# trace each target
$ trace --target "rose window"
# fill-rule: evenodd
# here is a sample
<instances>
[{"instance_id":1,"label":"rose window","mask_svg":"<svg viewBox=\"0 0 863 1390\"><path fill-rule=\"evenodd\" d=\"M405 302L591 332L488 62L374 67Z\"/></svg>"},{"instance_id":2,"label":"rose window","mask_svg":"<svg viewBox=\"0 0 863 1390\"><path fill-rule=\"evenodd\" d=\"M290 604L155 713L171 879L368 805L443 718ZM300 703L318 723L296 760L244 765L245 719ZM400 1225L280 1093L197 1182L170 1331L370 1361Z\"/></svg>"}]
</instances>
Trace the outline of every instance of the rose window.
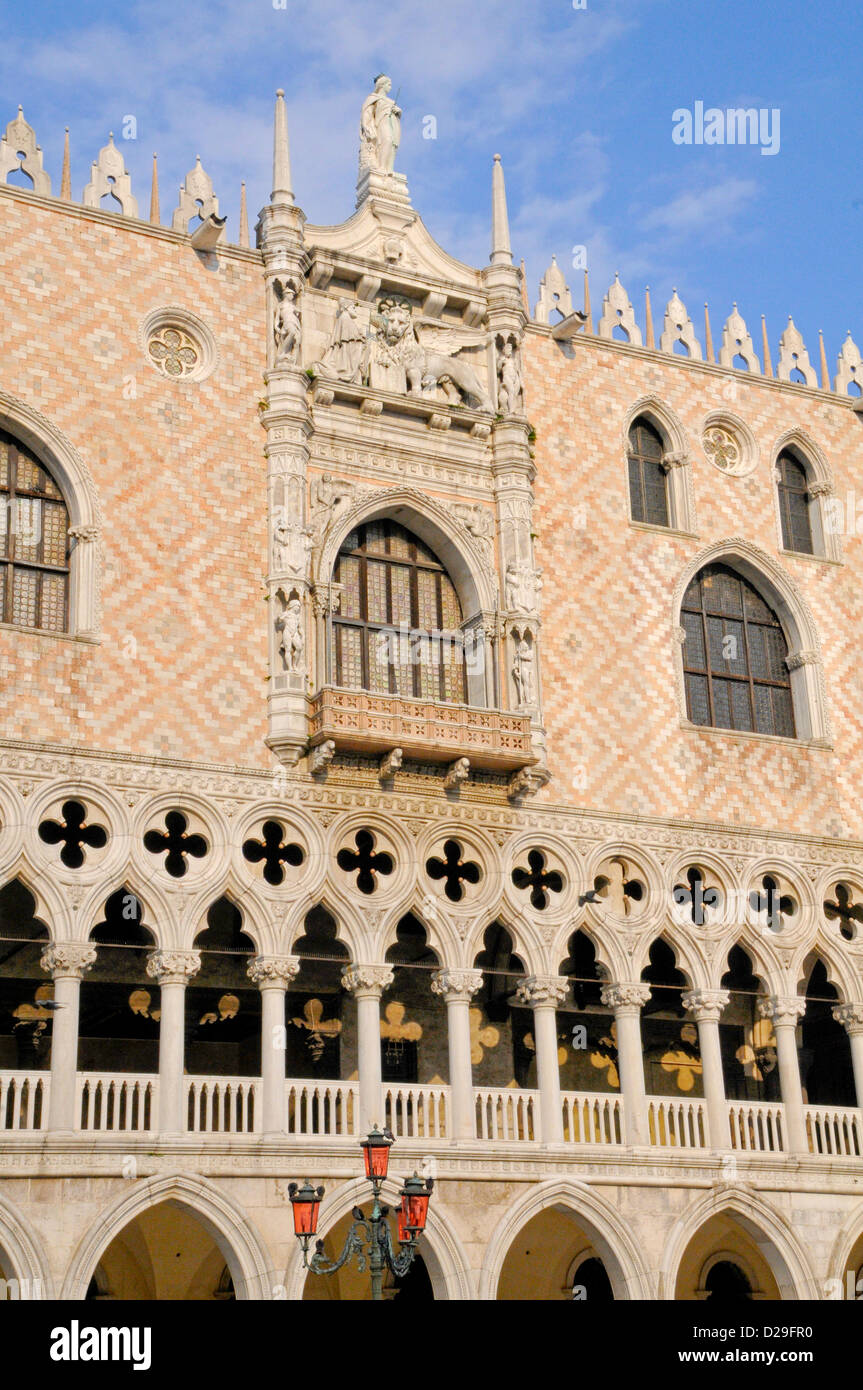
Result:
<instances>
[{"instance_id":1,"label":"rose window","mask_svg":"<svg viewBox=\"0 0 863 1390\"><path fill-rule=\"evenodd\" d=\"M154 331L150 337L147 346L148 355L154 366L166 376L172 378L182 378L191 376L199 366L200 355L198 347L190 335L180 328L172 326L163 326Z\"/></svg>"}]
</instances>

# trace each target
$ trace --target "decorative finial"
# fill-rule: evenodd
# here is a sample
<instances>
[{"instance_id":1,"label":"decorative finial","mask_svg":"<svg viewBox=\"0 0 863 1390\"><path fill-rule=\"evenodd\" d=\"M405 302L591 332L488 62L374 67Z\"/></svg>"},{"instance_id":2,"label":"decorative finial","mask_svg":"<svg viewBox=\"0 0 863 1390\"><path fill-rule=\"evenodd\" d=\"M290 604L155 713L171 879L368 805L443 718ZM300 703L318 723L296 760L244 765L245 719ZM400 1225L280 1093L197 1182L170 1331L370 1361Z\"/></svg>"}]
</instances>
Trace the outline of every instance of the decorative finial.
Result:
<instances>
[{"instance_id":1,"label":"decorative finial","mask_svg":"<svg viewBox=\"0 0 863 1390\"><path fill-rule=\"evenodd\" d=\"M524 259L521 257L520 264L521 290L521 294L524 311L528 318L530 318L530 312L529 301L526 282L526 268Z\"/></svg>"},{"instance_id":2,"label":"decorative finial","mask_svg":"<svg viewBox=\"0 0 863 1390\"><path fill-rule=\"evenodd\" d=\"M273 189L271 195L271 204L292 205L294 201L291 175L288 130L287 113L283 89L277 89L274 120Z\"/></svg>"},{"instance_id":3,"label":"decorative finial","mask_svg":"<svg viewBox=\"0 0 863 1390\"><path fill-rule=\"evenodd\" d=\"M774 373L770 353L766 324L766 317L762 313L762 331L763 353L764 375L773 379Z\"/></svg>"},{"instance_id":4,"label":"decorative finial","mask_svg":"<svg viewBox=\"0 0 863 1390\"><path fill-rule=\"evenodd\" d=\"M824 390L830 390L830 383L823 337L823 331L819 328L819 343L820 357L821 379L821 388Z\"/></svg>"},{"instance_id":5,"label":"decorative finial","mask_svg":"<svg viewBox=\"0 0 863 1390\"><path fill-rule=\"evenodd\" d=\"M72 201L71 181L70 148L69 126L65 127L63 160L61 177L60 198L68 201Z\"/></svg>"},{"instance_id":6,"label":"decorative finial","mask_svg":"<svg viewBox=\"0 0 863 1390\"><path fill-rule=\"evenodd\" d=\"M585 332L592 334L594 333L594 325L592 316L590 294L589 277L587 268L585 268L584 275L584 302Z\"/></svg>"},{"instance_id":7,"label":"decorative finial","mask_svg":"<svg viewBox=\"0 0 863 1390\"><path fill-rule=\"evenodd\" d=\"M494 155L492 186L492 241L490 262L494 265L511 265L512 259L505 188L504 175L500 155Z\"/></svg>"},{"instance_id":8,"label":"decorative finial","mask_svg":"<svg viewBox=\"0 0 863 1390\"><path fill-rule=\"evenodd\" d=\"M153 160L149 220L152 225L160 225L160 212L158 178L157 161L157 156L154 151Z\"/></svg>"},{"instance_id":9,"label":"decorative finial","mask_svg":"<svg viewBox=\"0 0 863 1390\"><path fill-rule=\"evenodd\" d=\"M246 186L245 181L241 181L241 188L238 246L248 248L249 246L249 232L246 197Z\"/></svg>"},{"instance_id":10,"label":"decorative finial","mask_svg":"<svg viewBox=\"0 0 863 1390\"><path fill-rule=\"evenodd\" d=\"M650 288L646 285L645 292L645 345L649 348L655 348L655 340L650 293Z\"/></svg>"},{"instance_id":11,"label":"decorative finial","mask_svg":"<svg viewBox=\"0 0 863 1390\"><path fill-rule=\"evenodd\" d=\"M715 358L711 327L709 313L708 304L705 300L704 306L705 316L705 340L706 360L711 363L715 363Z\"/></svg>"}]
</instances>

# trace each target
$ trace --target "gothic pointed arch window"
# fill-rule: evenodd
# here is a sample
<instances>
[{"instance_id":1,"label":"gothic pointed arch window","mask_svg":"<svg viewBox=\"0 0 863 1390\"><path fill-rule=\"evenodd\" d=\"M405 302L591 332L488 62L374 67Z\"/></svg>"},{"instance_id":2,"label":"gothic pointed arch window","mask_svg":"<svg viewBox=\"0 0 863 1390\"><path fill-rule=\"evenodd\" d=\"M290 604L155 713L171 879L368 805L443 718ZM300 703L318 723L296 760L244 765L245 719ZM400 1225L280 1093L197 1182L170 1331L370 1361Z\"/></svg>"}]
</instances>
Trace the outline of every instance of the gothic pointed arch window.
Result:
<instances>
[{"instance_id":1,"label":"gothic pointed arch window","mask_svg":"<svg viewBox=\"0 0 863 1390\"><path fill-rule=\"evenodd\" d=\"M433 551L415 535L393 520L380 519L358 525L346 538L338 554L333 578L340 589L340 603L332 619L331 666L337 687L451 703L465 703L467 689L462 610L454 584Z\"/></svg>"},{"instance_id":2,"label":"gothic pointed arch window","mask_svg":"<svg viewBox=\"0 0 863 1390\"><path fill-rule=\"evenodd\" d=\"M20 627L65 632L68 628L69 600L69 515L62 492L50 473L34 454L6 432L0 432L0 621Z\"/></svg>"},{"instance_id":3,"label":"gothic pointed arch window","mask_svg":"<svg viewBox=\"0 0 863 1390\"><path fill-rule=\"evenodd\" d=\"M725 564L709 564L699 571L687 587L680 612L683 632L683 665L688 719L696 725L796 738L787 637L776 613L748 579Z\"/></svg>"},{"instance_id":4,"label":"gothic pointed arch window","mask_svg":"<svg viewBox=\"0 0 863 1390\"><path fill-rule=\"evenodd\" d=\"M816 554L815 539L813 535L811 498L809 488L809 480L805 466L790 450L786 449L779 456L776 466L778 493L783 546L785 550L803 554Z\"/></svg>"},{"instance_id":5,"label":"gothic pointed arch window","mask_svg":"<svg viewBox=\"0 0 863 1390\"><path fill-rule=\"evenodd\" d=\"M630 425L627 450L631 515L633 521L664 527L671 526L668 489L668 468L665 462L666 449L661 435L652 423L642 415Z\"/></svg>"}]
</instances>

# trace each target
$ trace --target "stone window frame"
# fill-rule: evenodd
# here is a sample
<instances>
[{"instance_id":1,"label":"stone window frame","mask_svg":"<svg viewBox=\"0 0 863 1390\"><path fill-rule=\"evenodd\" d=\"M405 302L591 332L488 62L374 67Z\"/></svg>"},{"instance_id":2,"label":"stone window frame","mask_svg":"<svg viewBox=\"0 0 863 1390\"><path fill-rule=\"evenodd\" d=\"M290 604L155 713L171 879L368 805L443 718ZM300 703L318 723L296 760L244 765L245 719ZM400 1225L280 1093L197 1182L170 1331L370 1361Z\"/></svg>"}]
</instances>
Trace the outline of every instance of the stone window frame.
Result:
<instances>
[{"instance_id":1,"label":"stone window frame","mask_svg":"<svg viewBox=\"0 0 863 1390\"><path fill-rule=\"evenodd\" d=\"M170 305L156 307L147 313L139 324L138 333L139 348L148 366L164 380L184 385L200 383L212 375L219 363L219 349L213 334L206 324L195 314L181 306ZM181 376L173 377L162 371L152 359L148 350L151 337L156 332L171 328L178 329L193 340L199 354L199 364L190 372Z\"/></svg>"},{"instance_id":2,"label":"stone window frame","mask_svg":"<svg viewBox=\"0 0 863 1390\"><path fill-rule=\"evenodd\" d=\"M640 398L628 408L623 424L622 444L623 476L628 526L663 534L671 533L692 536L696 535L696 521L692 482L692 453L688 438L682 424L674 411L656 395L648 395ZM659 434L664 444L663 462L668 466L667 479L667 491L669 518L669 525L661 525L635 520L632 515L628 470L629 434L631 427L640 418L644 418Z\"/></svg>"},{"instance_id":3,"label":"stone window frame","mask_svg":"<svg viewBox=\"0 0 863 1390\"><path fill-rule=\"evenodd\" d=\"M830 525L830 509L827 504L835 495L833 476L824 453L807 432L796 427L785 432L773 445L770 456L771 462L772 491L778 549L780 554L811 561L842 563L842 555L839 530L834 521ZM778 463L780 455L787 452L791 454L805 471L809 490L809 516L813 547L812 553L786 549L782 527Z\"/></svg>"},{"instance_id":4,"label":"stone window frame","mask_svg":"<svg viewBox=\"0 0 863 1390\"><path fill-rule=\"evenodd\" d=\"M39 628L26 628L11 624L2 624L3 629L37 633L42 636L62 640L98 641L99 637L102 575L101 532L102 516L94 482L87 466L71 442L46 416L0 389L0 427L27 448L52 477L62 493L69 517L69 572L68 627L62 632Z\"/></svg>"},{"instance_id":5,"label":"stone window frame","mask_svg":"<svg viewBox=\"0 0 863 1390\"><path fill-rule=\"evenodd\" d=\"M701 550L681 571L673 593L671 614L674 681L681 727L688 731L732 738L765 740L787 746L812 745L829 748L833 741L820 640L812 610L791 578L776 560L743 537L731 537ZM684 596L692 579L706 566L713 563L724 563L751 582L778 617L788 646L788 662L796 733L795 738L749 731L730 730L694 724L687 716L683 655L684 630L681 623L681 612Z\"/></svg>"}]
</instances>

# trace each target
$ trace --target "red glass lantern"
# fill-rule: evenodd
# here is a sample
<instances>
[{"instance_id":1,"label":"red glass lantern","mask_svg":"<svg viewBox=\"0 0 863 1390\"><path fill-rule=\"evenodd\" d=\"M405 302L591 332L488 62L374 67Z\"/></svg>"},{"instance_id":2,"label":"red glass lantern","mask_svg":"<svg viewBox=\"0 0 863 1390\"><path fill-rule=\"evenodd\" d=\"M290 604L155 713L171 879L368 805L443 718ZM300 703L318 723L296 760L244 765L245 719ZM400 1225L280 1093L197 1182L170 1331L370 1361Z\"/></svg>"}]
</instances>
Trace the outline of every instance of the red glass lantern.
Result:
<instances>
[{"instance_id":1,"label":"red glass lantern","mask_svg":"<svg viewBox=\"0 0 863 1390\"><path fill-rule=\"evenodd\" d=\"M407 1179L400 1193L401 1201L398 1211L398 1236L400 1243L404 1243L410 1239L422 1233L426 1225L430 1198L433 1187L433 1179L424 1180L416 1174Z\"/></svg>"},{"instance_id":2,"label":"red glass lantern","mask_svg":"<svg viewBox=\"0 0 863 1390\"><path fill-rule=\"evenodd\" d=\"M288 1190L292 1205L295 1235L299 1237L313 1237L316 1233L320 1203L325 1191L324 1187L312 1188L307 1179L301 1188L295 1183L290 1183Z\"/></svg>"},{"instance_id":3,"label":"red glass lantern","mask_svg":"<svg viewBox=\"0 0 863 1390\"><path fill-rule=\"evenodd\" d=\"M363 1153L366 1176L376 1181L382 1181L387 1177L389 1154L389 1149L393 1142L393 1135L388 1131L381 1132L375 1127L365 1140L361 1141L361 1146Z\"/></svg>"}]
</instances>

